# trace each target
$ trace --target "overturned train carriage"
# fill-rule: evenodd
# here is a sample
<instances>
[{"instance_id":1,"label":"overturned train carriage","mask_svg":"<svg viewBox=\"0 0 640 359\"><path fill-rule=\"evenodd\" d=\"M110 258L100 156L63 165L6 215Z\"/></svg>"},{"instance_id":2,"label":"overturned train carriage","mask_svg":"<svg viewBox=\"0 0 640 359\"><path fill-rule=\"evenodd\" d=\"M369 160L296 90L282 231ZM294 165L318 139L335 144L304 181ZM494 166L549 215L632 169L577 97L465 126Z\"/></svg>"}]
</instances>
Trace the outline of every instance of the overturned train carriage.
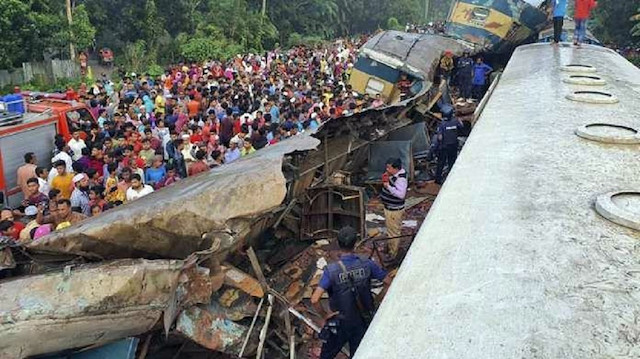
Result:
<instances>
[{"instance_id":1,"label":"overturned train carriage","mask_svg":"<svg viewBox=\"0 0 640 359\"><path fill-rule=\"evenodd\" d=\"M362 94L366 93L374 96L379 94L389 103L396 103L400 98L400 92L397 85L404 73L413 83L411 94L418 96L422 94L430 88L441 57L446 50L450 50L456 55L461 55L464 50L471 50L470 46L453 38L430 34L416 34L397 31L385 31L374 36L363 45L351 74L350 83L354 90Z\"/></svg>"},{"instance_id":2,"label":"overturned train carriage","mask_svg":"<svg viewBox=\"0 0 640 359\"><path fill-rule=\"evenodd\" d=\"M487 51L502 52L508 52L528 39L535 41L535 35L547 25L547 12L551 5L549 0L460 0L453 3L447 23L446 34L469 42L478 45Z\"/></svg>"}]
</instances>

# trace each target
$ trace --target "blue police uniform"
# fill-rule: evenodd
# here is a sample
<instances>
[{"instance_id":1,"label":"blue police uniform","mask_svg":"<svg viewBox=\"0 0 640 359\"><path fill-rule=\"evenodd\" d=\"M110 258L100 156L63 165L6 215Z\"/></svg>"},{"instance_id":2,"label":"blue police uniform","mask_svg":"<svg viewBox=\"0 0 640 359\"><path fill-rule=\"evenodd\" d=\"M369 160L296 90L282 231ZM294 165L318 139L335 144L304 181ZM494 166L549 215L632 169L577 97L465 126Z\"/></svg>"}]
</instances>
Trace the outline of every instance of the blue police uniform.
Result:
<instances>
[{"instance_id":1,"label":"blue police uniform","mask_svg":"<svg viewBox=\"0 0 640 359\"><path fill-rule=\"evenodd\" d=\"M472 95L471 91L472 87L472 75L474 63L472 58L465 56L458 60L457 69L458 67L457 76L458 81L460 88L460 95L462 98L469 99Z\"/></svg>"},{"instance_id":2,"label":"blue police uniform","mask_svg":"<svg viewBox=\"0 0 640 359\"><path fill-rule=\"evenodd\" d=\"M436 183L442 184L442 175L445 164L448 164L449 170L450 171L454 164L457 158L458 148L458 131L462 129L463 126L451 113L448 118L442 121L437 130L438 135L441 136L440 143L440 147L437 164L436 173Z\"/></svg>"},{"instance_id":3,"label":"blue police uniform","mask_svg":"<svg viewBox=\"0 0 640 359\"><path fill-rule=\"evenodd\" d=\"M329 294L331 309L340 313L337 317L339 324L336 334L332 335L323 345L320 359L332 359L338 354L345 343L349 342L349 349L352 356L355 352L366 331L368 324L363 316L372 314L374 310L373 298L371 294L371 279L383 280L388 273L371 260L352 254L341 255L340 261L344 265L344 269L338 262L329 264L326 268L319 282L319 286ZM359 298L361 304L368 313L361 313L357 301L356 294Z\"/></svg>"}]
</instances>

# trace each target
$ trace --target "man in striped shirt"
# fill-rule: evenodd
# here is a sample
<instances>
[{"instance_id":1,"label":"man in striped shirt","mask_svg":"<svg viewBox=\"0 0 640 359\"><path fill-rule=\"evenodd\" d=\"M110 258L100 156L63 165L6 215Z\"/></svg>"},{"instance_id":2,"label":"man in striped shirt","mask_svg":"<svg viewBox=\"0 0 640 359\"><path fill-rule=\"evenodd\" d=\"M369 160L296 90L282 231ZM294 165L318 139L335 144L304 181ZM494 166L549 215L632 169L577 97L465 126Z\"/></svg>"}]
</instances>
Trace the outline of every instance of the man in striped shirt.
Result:
<instances>
[{"instance_id":1,"label":"man in striped shirt","mask_svg":"<svg viewBox=\"0 0 640 359\"><path fill-rule=\"evenodd\" d=\"M402 161L398 158L390 158L386 163L386 171L383 175L383 186L381 194L381 198L384 208L385 219L387 230L387 236L391 238L389 241L389 253L391 257L396 258L398 254L400 239L402 225L402 221L405 209L405 200L408 184L406 171L402 167Z\"/></svg>"}]
</instances>

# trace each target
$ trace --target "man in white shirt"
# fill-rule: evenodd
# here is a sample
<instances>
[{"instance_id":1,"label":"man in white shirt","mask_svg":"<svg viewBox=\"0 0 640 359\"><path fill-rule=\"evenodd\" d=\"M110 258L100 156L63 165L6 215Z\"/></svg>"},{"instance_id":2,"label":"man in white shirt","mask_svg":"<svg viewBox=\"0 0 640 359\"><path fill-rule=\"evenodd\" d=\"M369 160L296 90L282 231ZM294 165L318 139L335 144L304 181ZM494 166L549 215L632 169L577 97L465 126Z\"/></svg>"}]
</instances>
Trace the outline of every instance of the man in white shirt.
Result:
<instances>
[{"instance_id":1,"label":"man in white shirt","mask_svg":"<svg viewBox=\"0 0 640 359\"><path fill-rule=\"evenodd\" d=\"M39 192L40 192L48 196L49 192L51 188L48 182L49 170L43 167L37 167L35 173L36 171L36 176L38 180L39 186Z\"/></svg>"},{"instance_id":2,"label":"man in white shirt","mask_svg":"<svg viewBox=\"0 0 640 359\"><path fill-rule=\"evenodd\" d=\"M86 146L85 141L80 138L80 132L81 131L77 130L72 133L72 138L68 143L69 148L73 151L73 160L76 161L82 156L82 149L87 147Z\"/></svg>"},{"instance_id":3,"label":"man in white shirt","mask_svg":"<svg viewBox=\"0 0 640 359\"><path fill-rule=\"evenodd\" d=\"M153 189L150 185L144 185L141 178L139 174L133 174L131 178L131 184L130 188L126 192L126 201L132 201L147 195L155 191Z\"/></svg>"},{"instance_id":4,"label":"man in white shirt","mask_svg":"<svg viewBox=\"0 0 640 359\"><path fill-rule=\"evenodd\" d=\"M65 161L66 173L73 173L74 171L72 166L73 162L72 157L67 153L71 151L66 143L62 142L57 145L58 153L52 158L51 163L53 164L60 160ZM50 185L52 181L58 174L58 173L54 165L49 172L48 178L48 182Z\"/></svg>"}]
</instances>

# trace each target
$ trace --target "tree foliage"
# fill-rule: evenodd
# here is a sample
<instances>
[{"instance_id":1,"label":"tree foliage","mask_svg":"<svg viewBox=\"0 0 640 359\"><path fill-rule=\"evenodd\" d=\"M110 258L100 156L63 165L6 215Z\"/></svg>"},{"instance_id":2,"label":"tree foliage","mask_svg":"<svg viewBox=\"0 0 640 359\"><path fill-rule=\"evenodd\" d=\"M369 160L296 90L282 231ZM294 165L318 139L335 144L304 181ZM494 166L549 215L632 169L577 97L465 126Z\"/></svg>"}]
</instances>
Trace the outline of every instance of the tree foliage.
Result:
<instances>
[{"instance_id":1,"label":"tree foliage","mask_svg":"<svg viewBox=\"0 0 640 359\"><path fill-rule=\"evenodd\" d=\"M42 59L45 52L66 54L61 50L68 48L70 40L81 47L89 46L93 41L96 30L90 21L88 12L82 4L73 9L74 22L70 27L65 14L64 2L41 0L0 0L0 48L0 68L7 68L20 66L22 62Z\"/></svg>"},{"instance_id":2,"label":"tree foliage","mask_svg":"<svg viewBox=\"0 0 640 359\"><path fill-rule=\"evenodd\" d=\"M640 6L637 11L638 13L631 17L631 21L635 22L635 24L631 31L632 36L636 37L640 37Z\"/></svg>"},{"instance_id":3,"label":"tree foliage","mask_svg":"<svg viewBox=\"0 0 640 359\"><path fill-rule=\"evenodd\" d=\"M69 26L66 19L65 0L0 0L0 47L0 68L19 66L21 62L41 59L46 52L68 57L68 45L71 40L78 49L109 47L114 50L117 62L138 72L157 64L175 63L182 60L199 61L210 58L229 58L240 52L260 52L279 45L314 44L337 37L348 36L389 28L402 29L406 23L445 20L453 0L430 1L429 11L425 20L425 0L267 0L266 17L261 14L263 0L74 0L73 25ZM603 41L626 45L640 42L640 22L634 22L632 17L640 11L637 1L599 0L592 24L595 35Z\"/></svg>"},{"instance_id":4,"label":"tree foliage","mask_svg":"<svg viewBox=\"0 0 640 359\"><path fill-rule=\"evenodd\" d=\"M639 39L631 36L634 26L632 19L633 15L639 11L639 6L637 1L603 0L599 0L596 8L593 13L592 27L595 36L605 43L611 43L620 46L630 46L638 43Z\"/></svg>"}]
</instances>

